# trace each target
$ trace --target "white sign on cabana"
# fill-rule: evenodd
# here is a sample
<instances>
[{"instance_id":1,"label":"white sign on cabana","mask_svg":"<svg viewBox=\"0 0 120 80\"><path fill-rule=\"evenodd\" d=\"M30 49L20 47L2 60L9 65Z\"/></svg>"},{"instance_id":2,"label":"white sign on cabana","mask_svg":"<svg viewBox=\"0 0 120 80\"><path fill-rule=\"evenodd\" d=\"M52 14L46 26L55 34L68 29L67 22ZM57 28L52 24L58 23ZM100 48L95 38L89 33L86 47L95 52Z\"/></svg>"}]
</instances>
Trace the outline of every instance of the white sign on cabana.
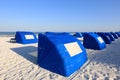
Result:
<instances>
[{"instance_id":1,"label":"white sign on cabana","mask_svg":"<svg viewBox=\"0 0 120 80\"><path fill-rule=\"evenodd\" d=\"M101 37L97 37L98 41L101 43L103 43L104 42L102 38Z\"/></svg>"},{"instance_id":2,"label":"white sign on cabana","mask_svg":"<svg viewBox=\"0 0 120 80\"><path fill-rule=\"evenodd\" d=\"M78 44L77 42L74 42L65 44L64 45L71 57L81 53L82 51L82 50Z\"/></svg>"},{"instance_id":3,"label":"white sign on cabana","mask_svg":"<svg viewBox=\"0 0 120 80\"><path fill-rule=\"evenodd\" d=\"M28 39L34 39L34 36L32 35L25 35L25 38Z\"/></svg>"}]
</instances>

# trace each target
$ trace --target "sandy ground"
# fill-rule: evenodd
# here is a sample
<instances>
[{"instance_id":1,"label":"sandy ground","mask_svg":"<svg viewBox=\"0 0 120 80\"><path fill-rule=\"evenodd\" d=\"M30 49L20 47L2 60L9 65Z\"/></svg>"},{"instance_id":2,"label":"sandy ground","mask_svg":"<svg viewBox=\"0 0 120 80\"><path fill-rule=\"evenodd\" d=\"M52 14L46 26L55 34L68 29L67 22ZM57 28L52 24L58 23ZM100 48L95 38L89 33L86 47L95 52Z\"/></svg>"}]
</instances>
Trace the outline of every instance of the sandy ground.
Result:
<instances>
[{"instance_id":1,"label":"sandy ground","mask_svg":"<svg viewBox=\"0 0 120 80\"><path fill-rule=\"evenodd\" d=\"M36 60L37 62L37 44L30 44L24 45L16 43L11 43L9 42L11 37L0 37L0 80L120 80L120 39L118 39L111 44L107 45L107 48L104 49L100 51L88 49L87 48L88 60L81 69L80 69L74 73L70 76L68 77L64 77L58 74L56 74L44 69L37 65Z\"/></svg>"}]
</instances>

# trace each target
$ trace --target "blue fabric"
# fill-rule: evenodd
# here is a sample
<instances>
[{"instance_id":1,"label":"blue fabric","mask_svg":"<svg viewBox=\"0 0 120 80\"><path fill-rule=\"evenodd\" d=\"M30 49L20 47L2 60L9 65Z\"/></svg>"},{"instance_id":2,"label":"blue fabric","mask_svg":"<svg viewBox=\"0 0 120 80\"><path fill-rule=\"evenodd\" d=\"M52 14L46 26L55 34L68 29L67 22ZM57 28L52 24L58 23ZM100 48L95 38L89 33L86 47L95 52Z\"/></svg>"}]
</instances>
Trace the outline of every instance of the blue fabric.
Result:
<instances>
[{"instance_id":1,"label":"blue fabric","mask_svg":"<svg viewBox=\"0 0 120 80\"><path fill-rule=\"evenodd\" d=\"M109 32L108 32L104 34L108 35L111 40L111 41L115 41L115 39L113 35Z\"/></svg>"},{"instance_id":2,"label":"blue fabric","mask_svg":"<svg viewBox=\"0 0 120 80\"><path fill-rule=\"evenodd\" d=\"M118 40L119 36L116 32L114 32L117 37Z\"/></svg>"},{"instance_id":3,"label":"blue fabric","mask_svg":"<svg viewBox=\"0 0 120 80\"><path fill-rule=\"evenodd\" d=\"M85 48L92 49L100 50L105 48L106 46L105 42L101 43L100 42L100 41L96 38L101 37L95 33L84 33L84 37L83 44Z\"/></svg>"},{"instance_id":4,"label":"blue fabric","mask_svg":"<svg viewBox=\"0 0 120 80\"><path fill-rule=\"evenodd\" d=\"M110 33L114 36L115 39L118 39L118 36L113 32Z\"/></svg>"},{"instance_id":5,"label":"blue fabric","mask_svg":"<svg viewBox=\"0 0 120 80\"><path fill-rule=\"evenodd\" d=\"M102 32L98 33L97 33L101 38L102 36L102 38L105 42L106 44L110 44L112 42L109 36Z\"/></svg>"},{"instance_id":6,"label":"blue fabric","mask_svg":"<svg viewBox=\"0 0 120 80\"><path fill-rule=\"evenodd\" d=\"M71 33L65 32L45 32L45 34L50 35L67 35L68 34L69 35Z\"/></svg>"},{"instance_id":7,"label":"blue fabric","mask_svg":"<svg viewBox=\"0 0 120 80\"><path fill-rule=\"evenodd\" d=\"M83 37L81 33L76 32L74 35L76 37Z\"/></svg>"},{"instance_id":8,"label":"blue fabric","mask_svg":"<svg viewBox=\"0 0 120 80\"><path fill-rule=\"evenodd\" d=\"M71 35L65 34L57 34L59 33L51 34L46 33L44 34L39 34L38 45L38 61L37 59L38 65L39 65L44 68L51 71L64 76L69 76L74 72L80 68L87 60L87 56L86 51L82 44L81 43L81 42ZM81 53L71 57L67 50L66 49L64 45L64 44L68 43L72 43L70 42L77 42L81 48L82 50L82 52Z\"/></svg>"},{"instance_id":9,"label":"blue fabric","mask_svg":"<svg viewBox=\"0 0 120 80\"><path fill-rule=\"evenodd\" d=\"M118 37L120 37L120 33L119 32L115 32Z\"/></svg>"},{"instance_id":10,"label":"blue fabric","mask_svg":"<svg viewBox=\"0 0 120 80\"><path fill-rule=\"evenodd\" d=\"M25 44L36 43L38 42L36 35L32 32L21 31L17 31L19 32L16 32L15 38L17 43ZM34 39L27 39L26 40L25 35L33 35L34 37Z\"/></svg>"}]
</instances>

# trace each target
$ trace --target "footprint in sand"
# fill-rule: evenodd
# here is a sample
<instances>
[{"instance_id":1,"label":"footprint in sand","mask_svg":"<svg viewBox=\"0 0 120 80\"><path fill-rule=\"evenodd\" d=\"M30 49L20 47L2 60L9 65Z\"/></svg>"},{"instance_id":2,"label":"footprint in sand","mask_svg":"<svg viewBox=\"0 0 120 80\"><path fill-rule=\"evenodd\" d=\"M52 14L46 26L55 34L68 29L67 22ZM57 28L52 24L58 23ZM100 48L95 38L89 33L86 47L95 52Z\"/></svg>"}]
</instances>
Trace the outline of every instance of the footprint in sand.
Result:
<instances>
[{"instance_id":1,"label":"footprint in sand","mask_svg":"<svg viewBox=\"0 0 120 80\"><path fill-rule=\"evenodd\" d=\"M50 73L52 74L49 74L50 79L54 79L58 76L54 73Z\"/></svg>"}]
</instances>

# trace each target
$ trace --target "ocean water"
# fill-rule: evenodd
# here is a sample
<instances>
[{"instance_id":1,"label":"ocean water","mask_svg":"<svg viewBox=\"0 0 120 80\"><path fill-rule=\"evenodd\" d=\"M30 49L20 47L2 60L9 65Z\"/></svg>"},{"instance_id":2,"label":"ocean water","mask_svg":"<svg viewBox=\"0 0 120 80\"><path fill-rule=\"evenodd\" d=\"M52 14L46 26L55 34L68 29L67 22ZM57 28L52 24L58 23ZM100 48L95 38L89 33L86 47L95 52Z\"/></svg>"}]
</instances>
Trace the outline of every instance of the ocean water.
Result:
<instances>
[{"instance_id":1,"label":"ocean water","mask_svg":"<svg viewBox=\"0 0 120 80\"><path fill-rule=\"evenodd\" d=\"M0 36L2 37L3 36L15 36L16 32L0 32ZM33 32L36 34L41 33L39 32Z\"/></svg>"},{"instance_id":2,"label":"ocean water","mask_svg":"<svg viewBox=\"0 0 120 80\"><path fill-rule=\"evenodd\" d=\"M15 36L16 32L0 32L0 37L9 36ZM37 35L40 33L45 33L43 32L33 32ZM74 34L74 32L69 32L70 34Z\"/></svg>"},{"instance_id":3,"label":"ocean water","mask_svg":"<svg viewBox=\"0 0 120 80\"><path fill-rule=\"evenodd\" d=\"M15 33L17 32L0 32L0 36L15 36Z\"/></svg>"},{"instance_id":4,"label":"ocean water","mask_svg":"<svg viewBox=\"0 0 120 80\"><path fill-rule=\"evenodd\" d=\"M0 32L0 35L15 35L15 32Z\"/></svg>"}]
</instances>

